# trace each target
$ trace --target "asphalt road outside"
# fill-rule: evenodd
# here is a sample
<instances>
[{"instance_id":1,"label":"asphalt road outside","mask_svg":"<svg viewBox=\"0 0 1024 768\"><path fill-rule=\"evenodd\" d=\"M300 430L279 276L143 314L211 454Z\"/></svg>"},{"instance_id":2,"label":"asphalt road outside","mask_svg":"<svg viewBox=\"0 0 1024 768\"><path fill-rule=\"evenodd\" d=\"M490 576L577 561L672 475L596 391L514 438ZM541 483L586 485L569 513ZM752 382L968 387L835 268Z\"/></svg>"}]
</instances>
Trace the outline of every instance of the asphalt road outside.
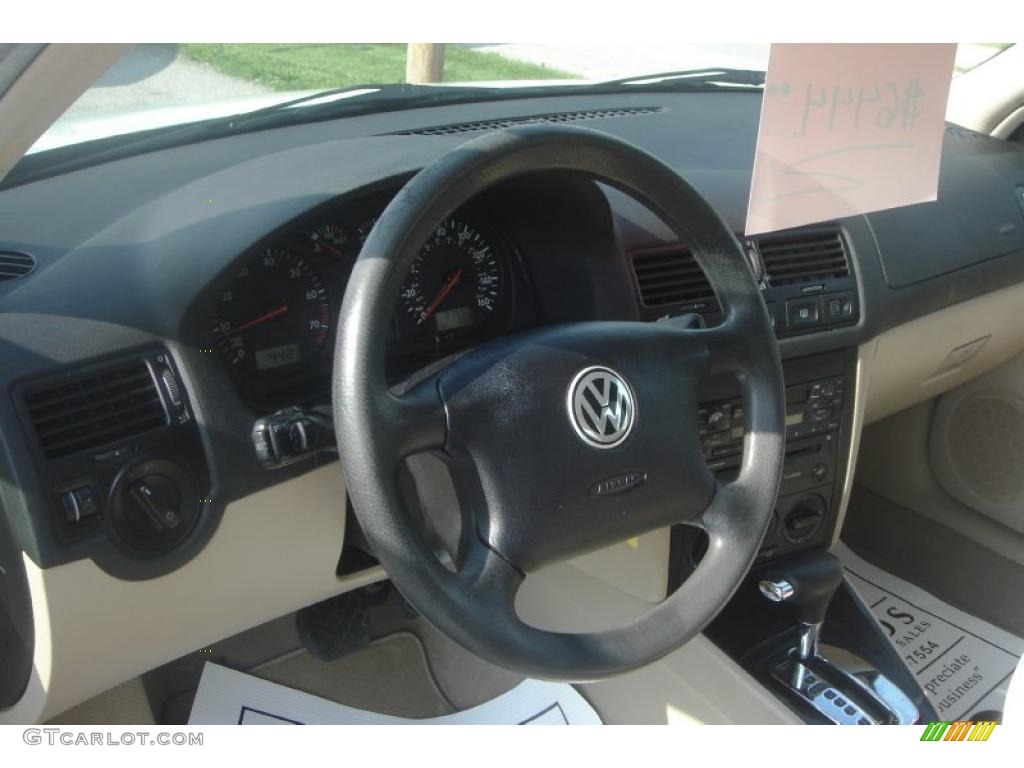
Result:
<instances>
[{"instance_id":1,"label":"asphalt road outside","mask_svg":"<svg viewBox=\"0 0 1024 768\"><path fill-rule=\"evenodd\" d=\"M66 113L65 117L78 118L128 110L163 107L189 103L210 102L268 94L270 90L253 83L221 74L210 67L179 56L174 45L145 44L136 46L115 63Z\"/></svg>"}]
</instances>

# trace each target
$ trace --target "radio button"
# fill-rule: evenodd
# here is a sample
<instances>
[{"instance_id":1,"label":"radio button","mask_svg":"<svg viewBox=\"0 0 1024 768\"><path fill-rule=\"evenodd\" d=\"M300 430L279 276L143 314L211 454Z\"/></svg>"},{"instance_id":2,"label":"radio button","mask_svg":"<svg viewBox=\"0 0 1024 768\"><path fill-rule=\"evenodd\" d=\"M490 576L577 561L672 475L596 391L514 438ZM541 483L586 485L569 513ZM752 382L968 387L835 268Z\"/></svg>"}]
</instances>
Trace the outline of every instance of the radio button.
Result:
<instances>
[{"instance_id":1,"label":"radio button","mask_svg":"<svg viewBox=\"0 0 1024 768\"><path fill-rule=\"evenodd\" d=\"M827 408L816 408L811 410L810 417L812 422L822 422L827 420L832 414L831 409Z\"/></svg>"},{"instance_id":2,"label":"radio button","mask_svg":"<svg viewBox=\"0 0 1024 768\"><path fill-rule=\"evenodd\" d=\"M838 294L831 294L824 297L825 314L827 322L843 322L853 319L854 315L854 305L852 293L840 293Z\"/></svg>"},{"instance_id":3,"label":"radio button","mask_svg":"<svg viewBox=\"0 0 1024 768\"><path fill-rule=\"evenodd\" d=\"M707 436L707 444L711 446L720 446L726 444L730 441L730 435L728 432L718 431L720 432L715 432Z\"/></svg>"},{"instance_id":4,"label":"radio button","mask_svg":"<svg viewBox=\"0 0 1024 768\"><path fill-rule=\"evenodd\" d=\"M708 425L711 430L716 431L731 429L731 421L728 413L725 407L721 409L717 409L708 416Z\"/></svg>"}]
</instances>

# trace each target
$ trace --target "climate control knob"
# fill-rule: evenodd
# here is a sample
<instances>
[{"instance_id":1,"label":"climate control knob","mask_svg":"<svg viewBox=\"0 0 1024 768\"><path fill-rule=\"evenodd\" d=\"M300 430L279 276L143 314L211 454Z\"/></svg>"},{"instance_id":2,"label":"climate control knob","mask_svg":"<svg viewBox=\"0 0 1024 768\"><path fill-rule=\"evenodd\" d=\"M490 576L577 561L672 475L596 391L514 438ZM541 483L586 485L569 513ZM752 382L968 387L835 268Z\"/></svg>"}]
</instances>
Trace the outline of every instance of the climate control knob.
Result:
<instances>
[{"instance_id":1,"label":"climate control knob","mask_svg":"<svg viewBox=\"0 0 1024 768\"><path fill-rule=\"evenodd\" d=\"M785 516L782 523L783 534L788 541L795 544L806 542L818 532L825 518L827 506L823 498L816 494L810 494L800 499L797 503Z\"/></svg>"}]
</instances>

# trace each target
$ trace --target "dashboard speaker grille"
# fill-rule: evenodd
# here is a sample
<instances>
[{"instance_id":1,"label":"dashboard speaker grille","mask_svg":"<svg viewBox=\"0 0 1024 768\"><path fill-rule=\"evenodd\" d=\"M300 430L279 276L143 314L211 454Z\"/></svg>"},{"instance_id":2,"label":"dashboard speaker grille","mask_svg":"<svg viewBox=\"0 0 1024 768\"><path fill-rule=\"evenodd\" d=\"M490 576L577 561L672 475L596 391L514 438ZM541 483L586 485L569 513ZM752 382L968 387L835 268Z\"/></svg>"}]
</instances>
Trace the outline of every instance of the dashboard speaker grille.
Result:
<instances>
[{"instance_id":1,"label":"dashboard speaker grille","mask_svg":"<svg viewBox=\"0 0 1024 768\"><path fill-rule=\"evenodd\" d=\"M819 230L763 237L756 241L769 284L775 286L817 281L849 276L849 268L845 244L838 230Z\"/></svg>"},{"instance_id":2,"label":"dashboard speaker grille","mask_svg":"<svg viewBox=\"0 0 1024 768\"><path fill-rule=\"evenodd\" d=\"M716 298L709 282L690 251L681 247L633 254L632 265L641 302L647 307L664 307L715 302Z\"/></svg>"},{"instance_id":3,"label":"dashboard speaker grille","mask_svg":"<svg viewBox=\"0 0 1024 768\"><path fill-rule=\"evenodd\" d=\"M125 439L168 424L168 416L149 367L142 359L119 363L87 372L73 372L58 382L50 382L29 390L25 396L25 405L45 457L52 460L95 448L110 442Z\"/></svg>"},{"instance_id":4,"label":"dashboard speaker grille","mask_svg":"<svg viewBox=\"0 0 1024 768\"><path fill-rule=\"evenodd\" d=\"M594 110L554 113L512 118L460 123L395 132L391 135L417 135L438 136L503 129L515 126L544 123L563 123L619 117L638 116L653 114L663 111L662 107L624 107Z\"/></svg>"},{"instance_id":5,"label":"dashboard speaker grille","mask_svg":"<svg viewBox=\"0 0 1024 768\"><path fill-rule=\"evenodd\" d=\"M950 458L959 477L978 497L991 502L1017 502L1024 493L1024 412L1018 399L1013 396L994 391L977 393L961 402L952 413L947 436Z\"/></svg>"},{"instance_id":6,"label":"dashboard speaker grille","mask_svg":"<svg viewBox=\"0 0 1024 768\"><path fill-rule=\"evenodd\" d=\"M34 270L36 266L35 258L31 255L19 252L7 251L0 251L0 281L15 279L26 276Z\"/></svg>"}]
</instances>

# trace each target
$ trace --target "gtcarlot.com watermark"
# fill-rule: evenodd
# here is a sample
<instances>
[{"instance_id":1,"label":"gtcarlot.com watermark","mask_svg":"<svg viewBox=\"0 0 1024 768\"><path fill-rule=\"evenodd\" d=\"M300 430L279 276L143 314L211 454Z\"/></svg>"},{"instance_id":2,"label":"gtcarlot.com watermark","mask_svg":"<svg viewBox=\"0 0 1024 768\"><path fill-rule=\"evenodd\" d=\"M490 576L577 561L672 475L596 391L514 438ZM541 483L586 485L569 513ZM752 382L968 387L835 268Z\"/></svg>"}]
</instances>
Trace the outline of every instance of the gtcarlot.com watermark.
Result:
<instances>
[{"instance_id":1,"label":"gtcarlot.com watermark","mask_svg":"<svg viewBox=\"0 0 1024 768\"><path fill-rule=\"evenodd\" d=\"M181 731L124 731L120 732L47 727L43 728L28 728L23 731L22 737L24 742L29 745L68 746L203 746L204 733Z\"/></svg>"}]
</instances>

